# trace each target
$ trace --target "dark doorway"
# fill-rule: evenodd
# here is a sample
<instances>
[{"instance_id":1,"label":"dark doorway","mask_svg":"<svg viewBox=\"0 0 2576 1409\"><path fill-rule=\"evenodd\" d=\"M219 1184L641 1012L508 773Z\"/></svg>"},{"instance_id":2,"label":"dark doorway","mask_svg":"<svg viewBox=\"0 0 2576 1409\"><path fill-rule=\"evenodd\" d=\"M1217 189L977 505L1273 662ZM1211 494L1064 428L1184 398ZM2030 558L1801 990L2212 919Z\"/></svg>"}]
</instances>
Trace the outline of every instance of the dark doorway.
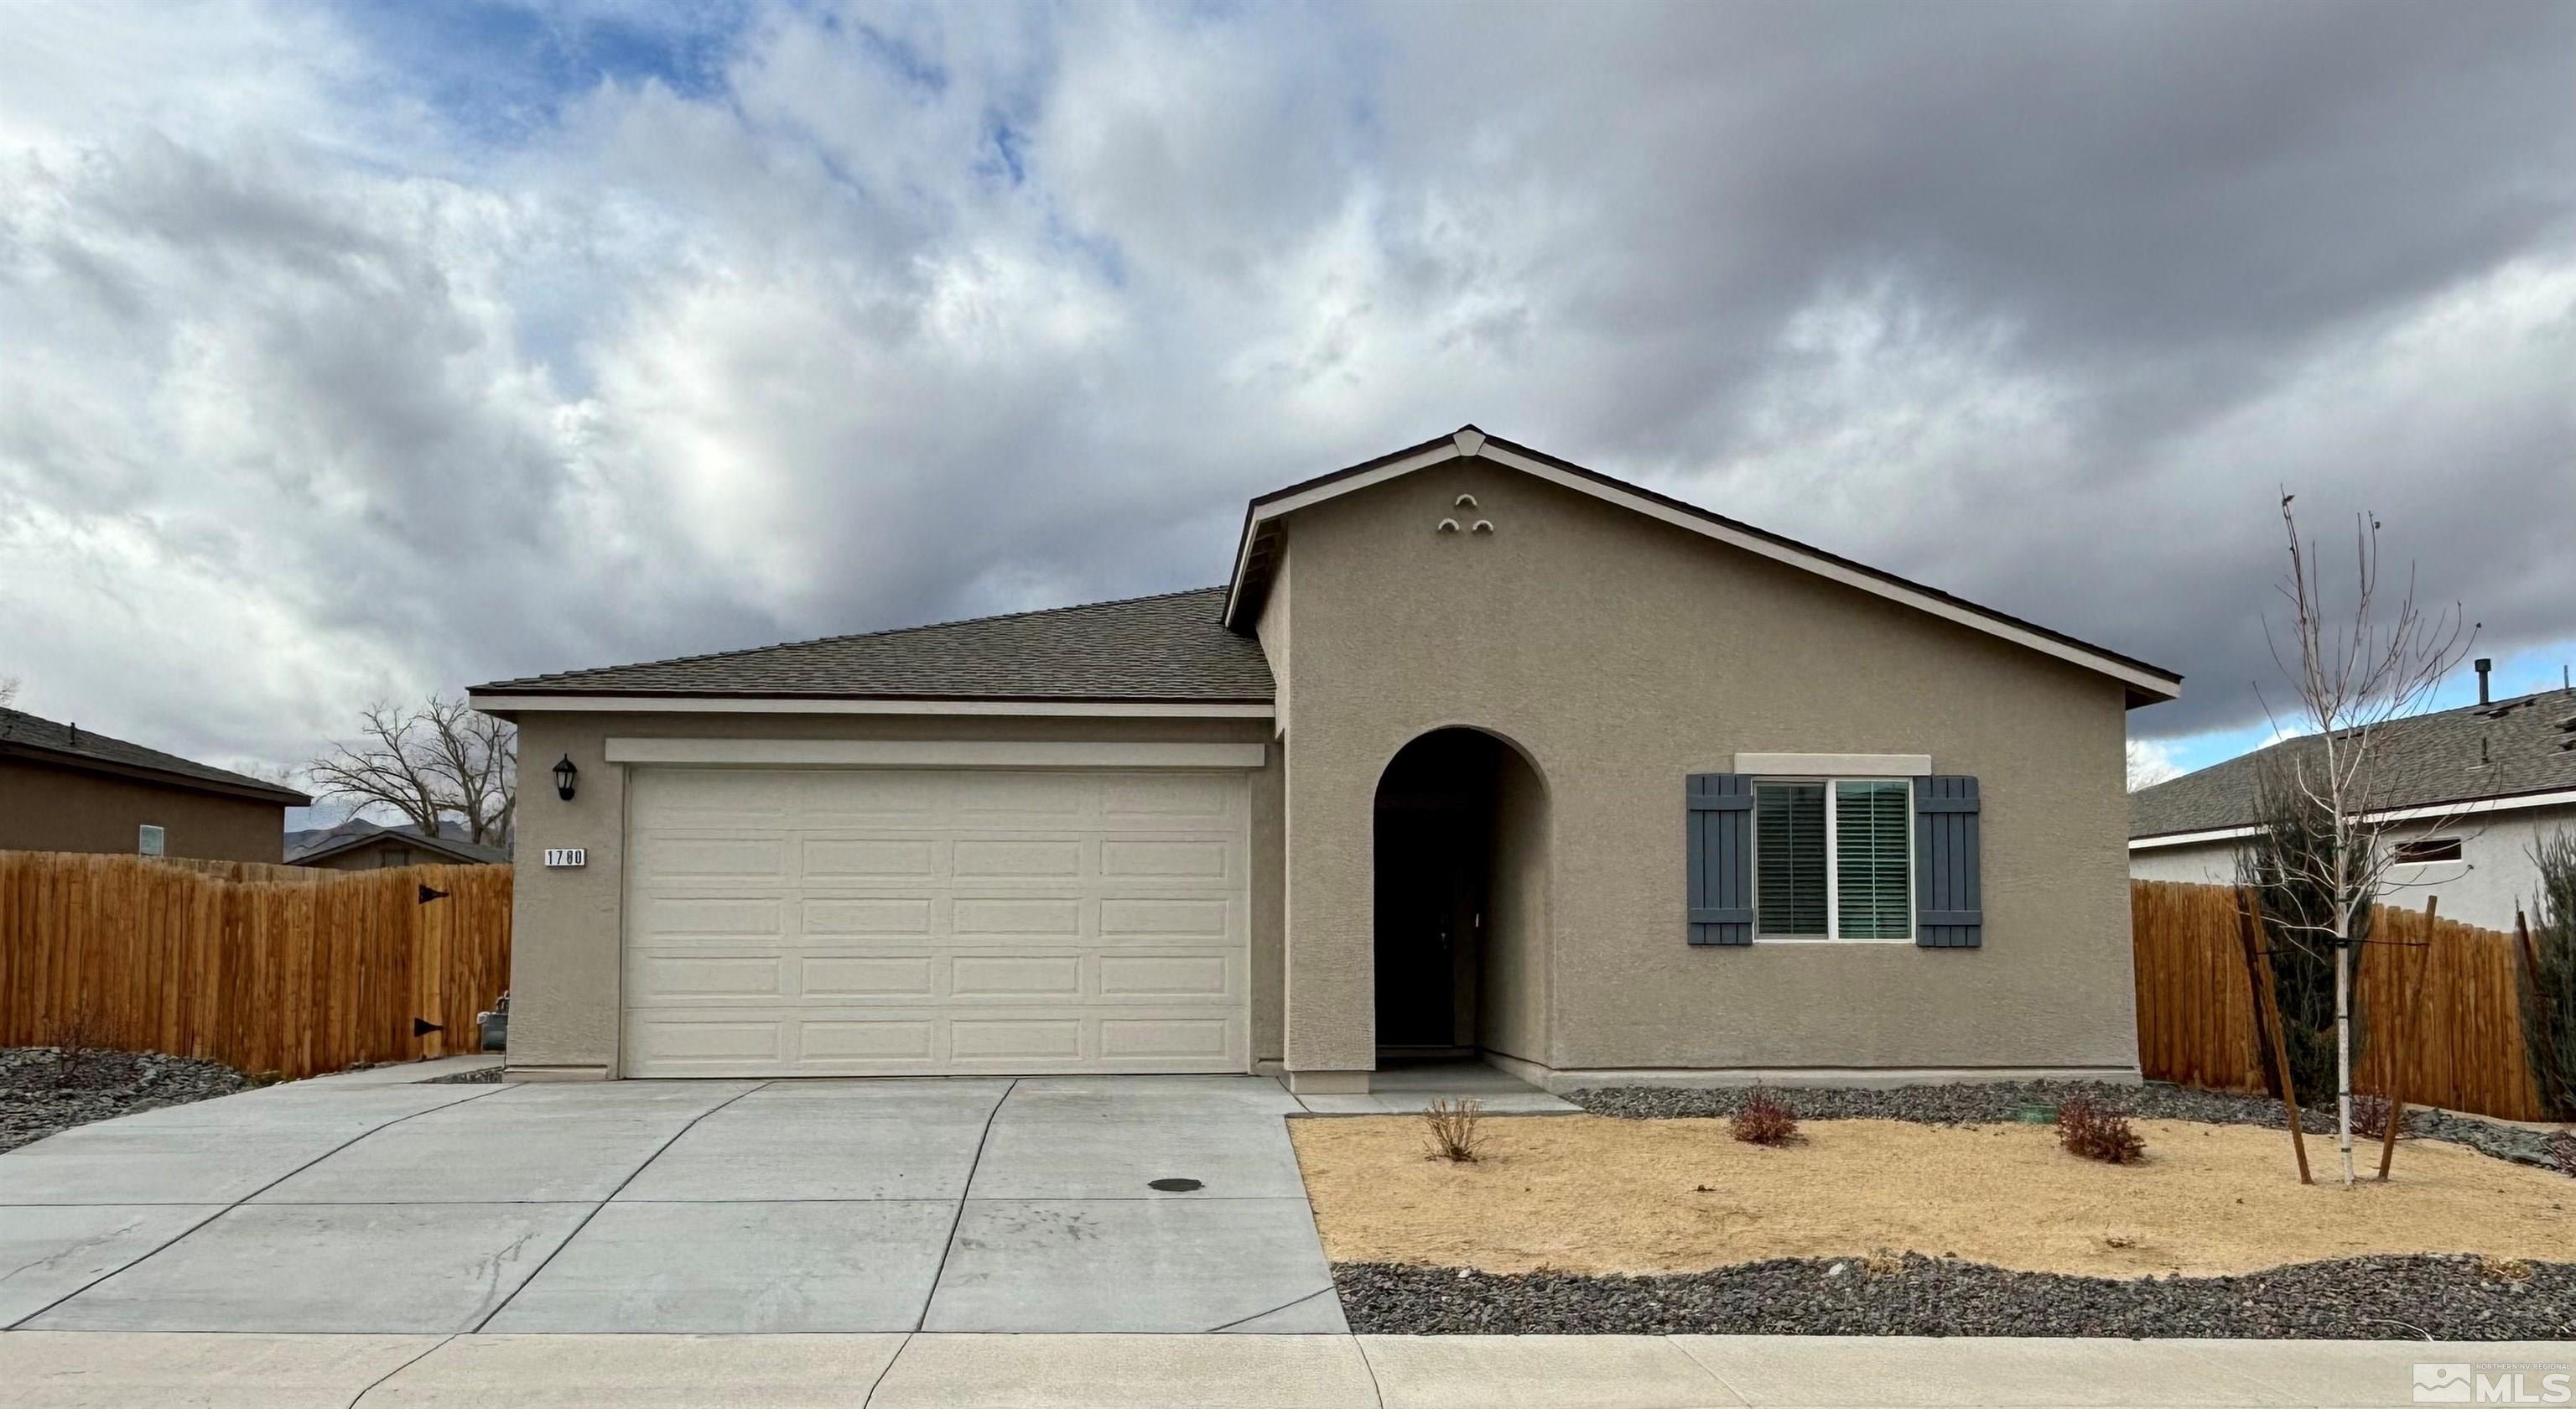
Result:
<instances>
[{"instance_id":1,"label":"dark doorway","mask_svg":"<svg viewBox=\"0 0 2576 1409\"><path fill-rule=\"evenodd\" d=\"M1497 739L1476 730L1453 728L1427 734L1402 749L1381 777L1375 805L1375 993L1377 1045L1381 1053L1396 1056L1449 1055L1474 1051L1479 1043L1479 1001L1486 930L1490 924L1499 783L1509 749Z\"/></svg>"}]
</instances>

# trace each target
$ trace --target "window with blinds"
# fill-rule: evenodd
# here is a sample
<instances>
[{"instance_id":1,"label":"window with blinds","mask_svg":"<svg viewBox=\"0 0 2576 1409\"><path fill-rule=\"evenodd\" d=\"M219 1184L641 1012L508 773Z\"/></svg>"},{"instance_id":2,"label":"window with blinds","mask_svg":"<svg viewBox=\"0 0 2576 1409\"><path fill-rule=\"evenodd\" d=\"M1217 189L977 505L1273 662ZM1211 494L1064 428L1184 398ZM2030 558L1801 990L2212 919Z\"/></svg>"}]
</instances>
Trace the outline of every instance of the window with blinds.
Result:
<instances>
[{"instance_id":1,"label":"window with blinds","mask_svg":"<svg viewBox=\"0 0 2576 1409\"><path fill-rule=\"evenodd\" d=\"M1910 854L1909 826L1911 814L1909 786L1901 781L1838 781L1833 788L1835 797L1833 826L1839 936L1846 938L1899 939L1911 937Z\"/></svg>"},{"instance_id":2,"label":"window with blinds","mask_svg":"<svg viewBox=\"0 0 2576 1409\"><path fill-rule=\"evenodd\" d=\"M1822 783L1758 784L1755 789L1756 922L1758 934L1777 936L1826 936L1828 925L1826 796Z\"/></svg>"},{"instance_id":3,"label":"window with blinds","mask_svg":"<svg viewBox=\"0 0 2576 1409\"><path fill-rule=\"evenodd\" d=\"M1912 936L1911 787L1907 780L1764 781L1754 785L1754 857L1756 933L1766 937L1901 940Z\"/></svg>"}]
</instances>

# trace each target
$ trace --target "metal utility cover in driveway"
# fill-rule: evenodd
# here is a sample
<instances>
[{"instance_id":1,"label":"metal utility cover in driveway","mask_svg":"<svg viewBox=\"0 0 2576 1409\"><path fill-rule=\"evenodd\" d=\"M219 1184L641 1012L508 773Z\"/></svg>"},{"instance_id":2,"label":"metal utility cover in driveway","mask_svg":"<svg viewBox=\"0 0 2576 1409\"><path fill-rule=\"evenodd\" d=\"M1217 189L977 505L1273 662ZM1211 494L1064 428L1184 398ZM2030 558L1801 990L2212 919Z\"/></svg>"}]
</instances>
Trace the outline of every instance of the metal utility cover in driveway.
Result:
<instances>
[{"instance_id":1,"label":"metal utility cover in driveway","mask_svg":"<svg viewBox=\"0 0 2576 1409\"><path fill-rule=\"evenodd\" d=\"M1103 1331L1337 1331L1345 1329L1282 1119L1297 1104L1275 1082L1246 1076L777 1082L671 1082L259 1092L92 1126L0 1156L0 1253L47 1273L10 1279L0 1325L63 1329L385 1332L516 1331L652 1332Z\"/></svg>"}]
</instances>

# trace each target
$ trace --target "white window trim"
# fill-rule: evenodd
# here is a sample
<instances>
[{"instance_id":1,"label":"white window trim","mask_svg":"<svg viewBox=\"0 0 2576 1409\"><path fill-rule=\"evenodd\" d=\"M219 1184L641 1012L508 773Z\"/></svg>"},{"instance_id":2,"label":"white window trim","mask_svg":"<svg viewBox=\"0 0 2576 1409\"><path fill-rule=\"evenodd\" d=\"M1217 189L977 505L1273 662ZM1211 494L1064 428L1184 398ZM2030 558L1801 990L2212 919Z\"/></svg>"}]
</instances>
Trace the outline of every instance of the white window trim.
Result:
<instances>
[{"instance_id":1,"label":"white window trim","mask_svg":"<svg viewBox=\"0 0 2576 1409\"><path fill-rule=\"evenodd\" d=\"M1266 765L1268 747L1262 743L934 740L845 740L650 738L610 736L602 753L609 763L756 766L970 768L1256 769Z\"/></svg>"},{"instance_id":2,"label":"white window trim","mask_svg":"<svg viewBox=\"0 0 2576 1409\"><path fill-rule=\"evenodd\" d=\"M1916 815L1913 779L1901 776L1816 775L1757 775L1753 779L1755 810L1746 822L1751 838L1750 876L1754 942L1787 945L1915 944L1919 936L1919 906L1914 872ZM1906 786L1905 833L1907 933L1900 937L1846 937L1840 934L1840 901L1839 848L1836 824L1839 806L1837 782L1893 782ZM1826 932L1821 935L1769 935L1762 930L1760 920L1759 791L1764 785L1814 783L1823 785L1826 805Z\"/></svg>"},{"instance_id":3,"label":"white window trim","mask_svg":"<svg viewBox=\"0 0 2576 1409\"><path fill-rule=\"evenodd\" d=\"M1767 780L1776 778L1795 781L1831 778L1894 780L1931 775L1932 761L1929 755L1895 754L1740 753L1734 755L1732 772Z\"/></svg>"}]
</instances>

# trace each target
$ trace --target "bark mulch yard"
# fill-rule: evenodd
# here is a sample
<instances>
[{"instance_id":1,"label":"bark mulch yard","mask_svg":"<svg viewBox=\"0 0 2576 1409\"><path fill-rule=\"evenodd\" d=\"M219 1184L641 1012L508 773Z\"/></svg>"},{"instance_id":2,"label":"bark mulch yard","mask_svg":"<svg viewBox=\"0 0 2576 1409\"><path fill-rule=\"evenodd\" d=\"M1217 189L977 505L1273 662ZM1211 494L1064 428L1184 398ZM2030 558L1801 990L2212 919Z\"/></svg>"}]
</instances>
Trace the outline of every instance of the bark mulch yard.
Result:
<instances>
[{"instance_id":1,"label":"bark mulch yard","mask_svg":"<svg viewBox=\"0 0 2576 1409\"><path fill-rule=\"evenodd\" d=\"M2576 1182L2432 1139L2403 1143L2392 1183L2298 1185L2283 1132L2255 1125L2141 1118L2147 1162L2113 1167L2060 1150L2052 1126L1809 1118L1803 1142L1774 1150L1736 1142L1719 1119L1625 1119L1584 1115L1485 1120L1485 1158L1465 1166L1427 1158L1422 1122L1406 1117L1293 1120L1291 1127L1324 1242L1355 1330L1409 1333L1683 1331L1810 1333L2405 1337L2550 1338L2576 1334ZM2311 1141L2321 1174L2331 1163L2330 1144Z\"/></svg>"},{"instance_id":2,"label":"bark mulch yard","mask_svg":"<svg viewBox=\"0 0 2576 1409\"><path fill-rule=\"evenodd\" d=\"M59 1050L49 1047L0 1048L0 1153L76 1126L162 1107L233 1094L253 1084L244 1074L216 1062L143 1053L85 1050L67 1064Z\"/></svg>"}]
</instances>

